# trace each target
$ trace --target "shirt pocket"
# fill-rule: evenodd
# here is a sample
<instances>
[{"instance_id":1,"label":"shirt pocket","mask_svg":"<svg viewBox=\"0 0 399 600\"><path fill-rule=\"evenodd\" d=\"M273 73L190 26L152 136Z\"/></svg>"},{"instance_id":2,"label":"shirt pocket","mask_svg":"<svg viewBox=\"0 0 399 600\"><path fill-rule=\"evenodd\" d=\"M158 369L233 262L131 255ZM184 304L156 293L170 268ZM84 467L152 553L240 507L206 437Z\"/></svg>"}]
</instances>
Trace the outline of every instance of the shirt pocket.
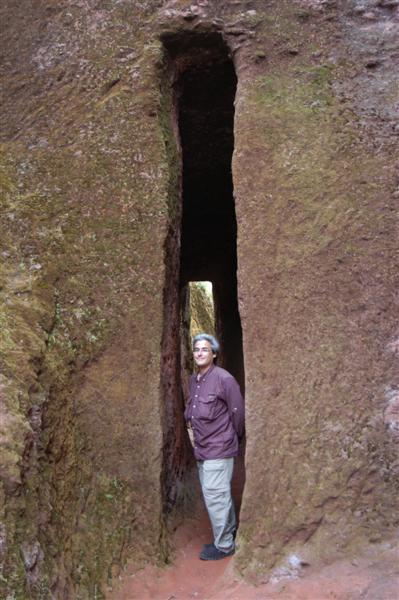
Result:
<instances>
[{"instance_id":1,"label":"shirt pocket","mask_svg":"<svg viewBox=\"0 0 399 600\"><path fill-rule=\"evenodd\" d=\"M198 400L198 404L199 418L207 420L211 420L214 418L216 409L217 401L217 394L208 394L205 396L201 396Z\"/></svg>"}]
</instances>

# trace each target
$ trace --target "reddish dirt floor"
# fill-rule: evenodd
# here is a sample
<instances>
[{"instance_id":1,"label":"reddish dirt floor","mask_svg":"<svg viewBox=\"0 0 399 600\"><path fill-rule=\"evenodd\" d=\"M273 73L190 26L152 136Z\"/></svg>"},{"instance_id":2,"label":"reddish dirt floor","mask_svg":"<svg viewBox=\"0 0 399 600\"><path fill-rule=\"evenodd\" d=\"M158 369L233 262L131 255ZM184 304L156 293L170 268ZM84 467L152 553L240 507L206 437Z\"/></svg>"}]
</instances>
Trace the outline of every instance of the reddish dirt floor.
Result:
<instances>
[{"instance_id":1,"label":"reddish dirt floor","mask_svg":"<svg viewBox=\"0 0 399 600\"><path fill-rule=\"evenodd\" d=\"M186 519L176 530L173 537L173 544L175 549L173 564L161 569L150 565L136 573L128 567L107 596L107 600L399 600L399 537L393 538L389 541L371 546L355 559L344 559L317 570L308 567L296 578L284 578L255 587L241 580L234 572L234 556L215 562L200 561L198 555L203 544L212 541L210 525L204 508L200 502L194 517ZM242 469L239 464L232 489L239 505L242 482Z\"/></svg>"}]
</instances>

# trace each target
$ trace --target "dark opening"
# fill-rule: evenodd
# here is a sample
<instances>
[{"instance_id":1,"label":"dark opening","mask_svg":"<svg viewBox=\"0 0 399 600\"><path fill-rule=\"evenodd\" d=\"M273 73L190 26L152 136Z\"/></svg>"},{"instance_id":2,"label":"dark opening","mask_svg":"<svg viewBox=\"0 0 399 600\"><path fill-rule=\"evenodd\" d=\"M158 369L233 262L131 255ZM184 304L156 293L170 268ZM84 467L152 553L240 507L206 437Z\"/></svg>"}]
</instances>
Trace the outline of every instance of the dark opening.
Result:
<instances>
[{"instance_id":1,"label":"dark opening","mask_svg":"<svg viewBox=\"0 0 399 600\"><path fill-rule=\"evenodd\" d=\"M232 155L234 147L234 102L237 82L234 66L220 34L210 34L175 36L163 40L178 69L176 88L178 124L181 142L183 173L182 195L183 199L183 212L181 242L181 286L196 280L209 280L213 284L216 319L216 331L223 349L219 363L235 375L243 388L244 376L241 323L238 310L237 295L237 284L236 223L231 166Z\"/></svg>"},{"instance_id":2,"label":"dark opening","mask_svg":"<svg viewBox=\"0 0 399 600\"><path fill-rule=\"evenodd\" d=\"M215 315L215 330L222 349L217 363L235 375L244 393L244 368L241 325L237 297L237 280L236 223L231 164L234 145L234 103L237 81L233 63L222 37L217 33L188 33L163 35L173 80L175 117L180 145L182 172L181 190L182 200L181 250L180 257L180 297L183 308L188 305L184 300L188 283L192 281L212 281ZM188 332L183 330L183 337L187 336Z\"/></svg>"}]
</instances>

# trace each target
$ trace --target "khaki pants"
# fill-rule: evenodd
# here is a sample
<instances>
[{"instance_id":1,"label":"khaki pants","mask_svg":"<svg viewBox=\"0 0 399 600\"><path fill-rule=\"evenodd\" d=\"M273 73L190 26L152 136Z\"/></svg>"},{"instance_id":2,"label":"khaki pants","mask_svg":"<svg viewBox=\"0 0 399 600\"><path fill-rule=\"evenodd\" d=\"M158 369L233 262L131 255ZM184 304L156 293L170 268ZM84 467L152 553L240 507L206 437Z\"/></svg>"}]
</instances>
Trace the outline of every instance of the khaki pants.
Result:
<instances>
[{"instance_id":1,"label":"khaki pants","mask_svg":"<svg viewBox=\"0 0 399 600\"><path fill-rule=\"evenodd\" d=\"M214 544L220 551L229 552L234 546L234 539L233 534L236 528L236 520L233 500L231 494L231 482L234 464L234 458L224 458L222 459L212 459L201 461L197 461L201 486L204 499L212 527L214 539Z\"/></svg>"}]
</instances>

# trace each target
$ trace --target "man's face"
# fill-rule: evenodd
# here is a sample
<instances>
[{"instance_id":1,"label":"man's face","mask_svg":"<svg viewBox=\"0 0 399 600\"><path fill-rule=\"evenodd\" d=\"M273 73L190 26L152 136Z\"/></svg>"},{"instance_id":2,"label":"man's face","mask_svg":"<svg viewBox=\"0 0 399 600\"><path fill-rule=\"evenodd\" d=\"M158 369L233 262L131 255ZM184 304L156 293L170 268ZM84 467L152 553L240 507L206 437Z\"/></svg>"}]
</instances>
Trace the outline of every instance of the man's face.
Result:
<instances>
[{"instance_id":1,"label":"man's face","mask_svg":"<svg viewBox=\"0 0 399 600\"><path fill-rule=\"evenodd\" d=\"M209 367L210 367L213 362L215 356L212 350L211 345L208 341L204 340L196 341L193 351L194 359L195 363L200 370L204 370Z\"/></svg>"}]
</instances>

